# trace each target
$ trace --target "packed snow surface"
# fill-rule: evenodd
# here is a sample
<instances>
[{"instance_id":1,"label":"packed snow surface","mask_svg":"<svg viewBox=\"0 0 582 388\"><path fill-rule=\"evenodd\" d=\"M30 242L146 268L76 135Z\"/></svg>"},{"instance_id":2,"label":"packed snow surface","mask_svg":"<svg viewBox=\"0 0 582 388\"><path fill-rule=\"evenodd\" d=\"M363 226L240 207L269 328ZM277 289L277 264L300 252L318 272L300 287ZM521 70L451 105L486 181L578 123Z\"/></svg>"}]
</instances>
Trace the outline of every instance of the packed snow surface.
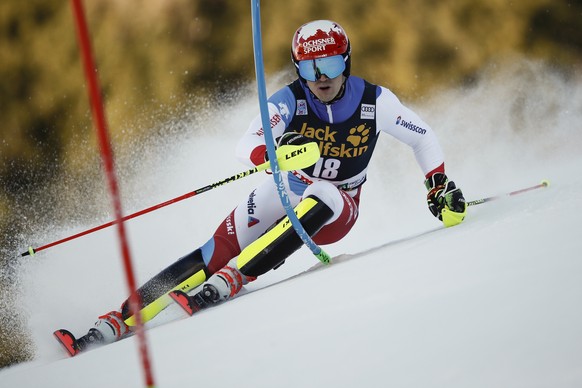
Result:
<instances>
[{"instance_id":1,"label":"packed snow surface","mask_svg":"<svg viewBox=\"0 0 582 388\"><path fill-rule=\"evenodd\" d=\"M582 231L580 224L582 201L582 81L573 75L558 74L537 63L523 63L483 72L475 86L434 92L432 97L412 106L436 131L445 152L447 172L470 200L506 193L549 180L552 186L470 207L465 223L445 230L426 208L423 177L409 148L386 136L380 139L363 192L360 219L351 233L340 243L323 248L334 257L333 263L323 268L305 247L289 259L285 265L253 282L242 296L187 319L177 306L171 306L148 325L147 340L156 386L239 387L582 387ZM127 294L116 231L111 228L51 248L27 260L20 275L25 286L20 297L34 342L36 359L0 371L0 387L145 387L136 336L70 359L51 334L62 326L81 336L101 314L119 307ZM136 172L122 179L125 213L136 211L246 170L232 157L236 141L258 110L255 94L242 95L226 115L206 106L203 119L191 124L186 134L152 144L138 157L128 158L118 167ZM127 222L134 266L140 283L207 240L224 217L267 175L260 173ZM89 225L62 226L34 239L44 244L109 220L100 219Z\"/></svg>"}]
</instances>

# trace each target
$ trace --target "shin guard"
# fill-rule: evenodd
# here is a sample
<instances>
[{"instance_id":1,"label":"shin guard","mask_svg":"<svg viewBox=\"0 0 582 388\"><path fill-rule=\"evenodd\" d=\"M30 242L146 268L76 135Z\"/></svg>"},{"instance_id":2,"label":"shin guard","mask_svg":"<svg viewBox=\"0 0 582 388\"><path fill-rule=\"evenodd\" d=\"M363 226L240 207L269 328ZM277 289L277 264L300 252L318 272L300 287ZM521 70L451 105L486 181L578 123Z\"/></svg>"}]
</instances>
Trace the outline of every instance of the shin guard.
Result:
<instances>
[{"instance_id":1,"label":"shin guard","mask_svg":"<svg viewBox=\"0 0 582 388\"><path fill-rule=\"evenodd\" d=\"M242 274L253 277L257 277L282 264L286 258L302 246L302 242L293 227L288 217L284 217L280 222L244 249L237 259L237 266ZM307 233L312 236L320 230L332 216L333 212L325 203L314 196L308 196L297 205L294 210Z\"/></svg>"},{"instance_id":2,"label":"shin guard","mask_svg":"<svg viewBox=\"0 0 582 388\"><path fill-rule=\"evenodd\" d=\"M162 271L137 290L141 300L141 304L142 322L147 322L169 305L173 300L167 294L172 290L180 290L187 292L202 284L210 275L206 266L203 260L201 250L198 249L183 257ZM133 326L136 324L135 317L131 315L128 298L123 304L121 309L123 318L128 326Z\"/></svg>"}]
</instances>

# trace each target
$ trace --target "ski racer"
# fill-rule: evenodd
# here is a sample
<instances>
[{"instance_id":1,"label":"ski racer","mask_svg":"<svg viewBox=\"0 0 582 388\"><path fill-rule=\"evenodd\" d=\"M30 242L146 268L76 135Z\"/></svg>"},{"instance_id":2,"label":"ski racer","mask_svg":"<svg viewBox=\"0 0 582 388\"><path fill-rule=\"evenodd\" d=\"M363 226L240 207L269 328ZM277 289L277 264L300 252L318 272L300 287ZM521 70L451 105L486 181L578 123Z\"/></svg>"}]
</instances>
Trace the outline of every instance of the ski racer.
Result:
<instances>
[{"instance_id":1,"label":"ski racer","mask_svg":"<svg viewBox=\"0 0 582 388\"><path fill-rule=\"evenodd\" d=\"M367 168L380 133L386 133L411 147L425 179L428 207L431 213L448 226L456 225L464 220L466 205L462 192L445 174L444 156L433 130L416 113L404 106L388 88L375 85L350 74L351 62L350 42L343 28L333 21L316 20L297 28L292 41L292 58L298 77L295 81L274 93L268 100L271 130L278 145L317 142L321 158L309 168L281 173L291 203L304 228L316 244L323 245L334 243L346 236L357 220L361 192L366 181ZM155 276L139 289L143 321L149 321L172 301L168 294L173 289L192 293L188 300L193 312L235 296L244 285L270 270L282 265L292 253L301 247L302 242L290 224L280 200L272 177L267 176L224 220L205 244L184 256ZM110 343L130 334L135 321L127 300L120 309L101 316L85 336L78 339L72 338L70 353L74 354L93 343ZM256 116L237 145L236 155L242 162L254 167L268 160L260 116Z\"/></svg>"}]
</instances>

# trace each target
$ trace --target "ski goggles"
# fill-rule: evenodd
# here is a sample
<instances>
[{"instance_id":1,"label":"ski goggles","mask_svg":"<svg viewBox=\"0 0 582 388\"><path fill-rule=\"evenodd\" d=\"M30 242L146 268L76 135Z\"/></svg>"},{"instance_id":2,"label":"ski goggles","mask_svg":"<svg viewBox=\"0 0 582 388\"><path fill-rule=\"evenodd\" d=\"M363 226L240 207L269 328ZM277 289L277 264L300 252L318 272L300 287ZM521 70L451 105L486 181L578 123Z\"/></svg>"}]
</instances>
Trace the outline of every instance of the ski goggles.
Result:
<instances>
[{"instance_id":1,"label":"ski goggles","mask_svg":"<svg viewBox=\"0 0 582 388\"><path fill-rule=\"evenodd\" d=\"M305 60L299 61L297 65L299 74L302 78L313 82L319 79L322 75L326 75L326 77L332 79L337 77L343 73L346 67L345 61L342 55L333 56L311 60Z\"/></svg>"}]
</instances>

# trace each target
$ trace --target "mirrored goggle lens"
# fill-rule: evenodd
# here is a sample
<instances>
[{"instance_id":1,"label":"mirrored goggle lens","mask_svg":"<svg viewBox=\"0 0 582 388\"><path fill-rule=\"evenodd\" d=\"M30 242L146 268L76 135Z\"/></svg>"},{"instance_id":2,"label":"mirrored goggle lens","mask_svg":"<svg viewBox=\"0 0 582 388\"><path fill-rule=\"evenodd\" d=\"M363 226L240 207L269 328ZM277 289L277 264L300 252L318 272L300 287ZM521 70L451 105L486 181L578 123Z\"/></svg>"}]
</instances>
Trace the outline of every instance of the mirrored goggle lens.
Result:
<instances>
[{"instance_id":1,"label":"mirrored goggle lens","mask_svg":"<svg viewBox=\"0 0 582 388\"><path fill-rule=\"evenodd\" d=\"M329 78L335 78L343 73L346 66L342 55L336 55L334 56L312 60L305 60L298 63L299 74L305 79L309 81L316 81L323 75Z\"/></svg>"}]
</instances>

